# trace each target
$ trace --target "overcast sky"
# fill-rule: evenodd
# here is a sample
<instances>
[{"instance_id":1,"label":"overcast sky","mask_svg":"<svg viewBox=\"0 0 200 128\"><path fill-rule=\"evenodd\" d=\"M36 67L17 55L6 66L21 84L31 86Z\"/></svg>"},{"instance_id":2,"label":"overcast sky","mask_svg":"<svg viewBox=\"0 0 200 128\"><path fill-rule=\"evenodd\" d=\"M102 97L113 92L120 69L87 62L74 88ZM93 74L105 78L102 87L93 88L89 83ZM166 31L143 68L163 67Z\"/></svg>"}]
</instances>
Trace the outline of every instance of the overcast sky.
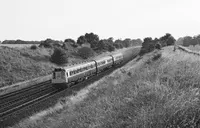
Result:
<instances>
[{"instance_id":1,"label":"overcast sky","mask_svg":"<svg viewBox=\"0 0 200 128\"><path fill-rule=\"evenodd\" d=\"M77 39L81 35L92 32L98 35L102 38L114 37L114 39L123 38L132 38L132 39L148 37L158 37L162 36L166 33L171 33L176 38L188 35L192 36L200 34L200 0L0 0L0 40L11 39L34 40L42 40L49 38L60 40L63 40L67 38Z\"/></svg>"}]
</instances>

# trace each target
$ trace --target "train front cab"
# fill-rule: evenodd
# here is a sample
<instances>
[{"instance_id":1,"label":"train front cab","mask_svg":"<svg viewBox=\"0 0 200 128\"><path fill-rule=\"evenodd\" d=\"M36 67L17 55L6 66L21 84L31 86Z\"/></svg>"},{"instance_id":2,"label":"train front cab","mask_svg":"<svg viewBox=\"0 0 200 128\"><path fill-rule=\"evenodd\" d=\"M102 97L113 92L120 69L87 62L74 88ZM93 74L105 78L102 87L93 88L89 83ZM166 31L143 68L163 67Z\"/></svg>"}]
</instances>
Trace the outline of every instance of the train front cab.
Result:
<instances>
[{"instance_id":1,"label":"train front cab","mask_svg":"<svg viewBox=\"0 0 200 128\"><path fill-rule=\"evenodd\" d=\"M64 84L68 83L68 72L64 71L66 70L62 68L55 68L53 72L52 81L52 83L54 86L60 88L58 87L66 86Z\"/></svg>"}]
</instances>

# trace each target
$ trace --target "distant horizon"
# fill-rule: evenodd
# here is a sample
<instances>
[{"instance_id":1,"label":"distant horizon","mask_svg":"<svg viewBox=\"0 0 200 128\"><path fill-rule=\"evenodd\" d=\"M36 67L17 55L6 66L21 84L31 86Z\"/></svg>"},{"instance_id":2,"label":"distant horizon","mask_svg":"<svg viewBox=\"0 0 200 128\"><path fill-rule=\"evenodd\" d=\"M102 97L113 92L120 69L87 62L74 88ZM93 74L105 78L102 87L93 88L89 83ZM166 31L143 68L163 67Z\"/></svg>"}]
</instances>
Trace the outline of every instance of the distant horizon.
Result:
<instances>
[{"instance_id":1,"label":"distant horizon","mask_svg":"<svg viewBox=\"0 0 200 128\"><path fill-rule=\"evenodd\" d=\"M140 39L142 40L146 37L158 38L168 33L169 33L176 39L187 36L195 36L200 34L200 19L198 16L200 11L199 4L200 6L200 1L196 0L150 0L152 1L144 0L83 0L85 1L77 0L19 0L15 1L5 0L1 0L0 3L1 6L0 11L1 20L0 21L0 41L9 40L16 40L18 39L28 41L40 41L49 38L56 40L64 40L68 38L75 40L77 40L79 36L92 32L98 35L100 39L106 39L112 36L115 40L128 38L133 39Z\"/></svg>"}]
</instances>

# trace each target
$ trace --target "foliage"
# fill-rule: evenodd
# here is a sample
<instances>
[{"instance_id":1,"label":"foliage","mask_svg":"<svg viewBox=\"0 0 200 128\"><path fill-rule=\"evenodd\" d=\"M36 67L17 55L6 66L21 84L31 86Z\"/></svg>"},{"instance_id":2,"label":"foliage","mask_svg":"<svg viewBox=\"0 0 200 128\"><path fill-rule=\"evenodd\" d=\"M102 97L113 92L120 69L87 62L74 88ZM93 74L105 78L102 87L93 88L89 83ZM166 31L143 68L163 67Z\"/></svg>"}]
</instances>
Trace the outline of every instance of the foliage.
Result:
<instances>
[{"instance_id":1,"label":"foliage","mask_svg":"<svg viewBox=\"0 0 200 128\"><path fill-rule=\"evenodd\" d=\"M92 49L95 49L96 48L99 41L99 36L97 34L91 33L86 33L85 35L85 39L86 39L88 43L90 43Z\"/></svg>"},{"instance_id":2,"label":"foliage","mask_svg":"<svg viewBox=\"0 0 200 128\"><path fill-rule=\"evenodd\" d=\"M109 51L110 52L115 50L114 44L115 43L111 42L111 40L103 39L105 40L100 40L97 46L97 49L101 51Z\"/></svg>"},{"instance_id":3,"label":"foliage","mask_svg":"<svg viewBox=\"0 0 200 128\"><path fill-rule=\"evenodd\" d=\"M182 43L183 41L182 45L186 47L190 46L191 45L195 46L196 45L200 45L200 35L192 37L191 36L187 36L182 38Z\"/></svg>"},{"instance_id":4,"label":"foliage","mask_svg":"<svg viewBox=\"0 0 200 128\"><path fill-rule=\"evenodd\" d=\"M68 43L69 44L75 48L78 47L77 42L76 44L75 40L68 38L69 39L65 39L64 42L64 43Z\"/></svg>"},{"instance_id":5,"label":"foliage","mask_svg":"<svg viewBox=\"0 0 200 128\"><path fill-rule=\"evenodd\" d=\"M167 33L158 40L161 42L162 46L165 46L174 45L175 41L176 41L172 35L168 33Z\"/></svg>"},{"instance_id":6,"label":"foliage","mask_svg":"<svg viewBox=\"0 0 200 128\"><path fill-rule=\"evenodd\" d=\"M21 40L17 39L19 40L5 40L1 43L4 44L40 44L40 41L25 41Z\"/></svg>"},{"instance_id":7,"label":"foliage","mask_svg":"<svg viewBox=\"0 0 200 128\"><path fill-rule=\"evenodd\" d=\"M161 49L161 44L160 43L156 43L155 48L159 50Z\"/></svg>"},{"instance_id":8,"label":"foliage","mask_svg":"<svg viewBox=\"0 0 200 128\"><path fill-rule=\"evenodd\" d=\"M65 50L70 51L74 51L72 52L76 51L76 47L75 49L74 45L72 45L68 42L64 42L61 47L62 48Z\"/></svg>"},{"instance_id":9,"label":"foliage","mask_svg":"<svg viewBox=\"0 0 200 128\"><path fill-rule=\"evenodd\" d=\"M31 45L30 49L34 50L38 48L37 47L36 45Z\"/></svg>"},{"instance_id":10,"label":"foliage","mask_svg":"<svg viewBox=\"0 0 200 128\"><path fill-rule=\"evenodd\" d=\"M152 51L156 48L163 47L171 45L174 45L175 41L176 41L172 35L168 33L166 33L166 34L158 39L158 38L153 39L150 37L144 38L144 40L142 44L142 49L141 47L140 55L143 55L144 54ZM158 42L160 45L159 47L157 44Z\"/></svg>"},{"instance_id":11,"label":"foliage","mask_svg":"<svg viewBox=\"0 0 200 128\"><path fill-rule=\"evenodd\" d=\"M45 39L47 40L41 41L41 42L39 46L39 47L50 48L57 47L61 47L62 42L61 41L53 40L49 38Z\"/></svg>"},{"instance_id":12,"label":"foliage","mask_svg":"<svg viewBox=\"0 0 200 128\"><path fill-rule=\"evenodd\" d=\"M86 34L79 37L77 41L77 44L81 45L85 43L89 43L90 44L92 49L98 52L101 51L113 51L116 47L117 49L125 47L128 48L126 47L141 45L142 43L143 42L139 39L132 39L132 40L128 38L127 38L123 40L119 39L115 41L112 40L114 40L113 37L111 37L107 39L102 39L100 40L98 35L93 33L86 33Z\"/></svg>"},{"instance_id":13,"label":"foliage","mask_svg":"<svg viewBox=\"0 0 200 128\"><path fill-rule=\"evenodd\" d=\"M67 38L69 39L66 39L63 41L71 44L75 44L76 43L73 39Z\"/></svg>"},{"instance_id":14,"label":"foliage","mask_svg":"<svg viewBox=\"0 0 200 128\"><path fill-rule=\"evenodd\" d=\"M93 33L86 33L86 34L79 37L77 41L77 44L81 45L85 43L89 43L90 44L92 49L95 50L97 46L97 45L99 42L99 36Z\"/></svg>"},{"instance_id":15,"label":"foliage","mask_svg":"<svg viewBox=\"0 0 200 128\"><path fill-rule=\"evenodd\" d=\"M51 56L51 60L50 58L51 62L52 62L59 65L63 64L68 63L68 58L69 56L65 50L61 48L56 48L55 47L54 52Z\"/></svg>"},{"instance_id":16,"label":"foliage","mask_svg":"<svg viewBox=\"0 0 200 128\"><path fill-rule=\"evenodd\" d=\"M84 59L88 59L88 58L93 56L94 55L94 51L90 48L86 47L83 47L79 49L78 52L79 56L80 56Z\"/></svg>"},{"instance_id":17,"label":"foliage","mask_svg":"<svg viewBox=\"0 0 200 128\"><path fill-rule=\"evenodd\" d=\"M86 36L80 36L77 40L77 44L82 45L82 44L87 43L87 41L85 37Z\"/></svg>"},{"instance_id":18,"label":"foliage","mask_svg":"<svg viewBox=\"0 0 200 128\"><path fill-rule=\"evenodd\" d=\"M153 51L155 47L153 46L157 43L156 40L157 42L156 38L154 41L151 37L148 37L144 39L140 53L140 55L142 55L149 52Z\"/></svg>"}]
</instances>

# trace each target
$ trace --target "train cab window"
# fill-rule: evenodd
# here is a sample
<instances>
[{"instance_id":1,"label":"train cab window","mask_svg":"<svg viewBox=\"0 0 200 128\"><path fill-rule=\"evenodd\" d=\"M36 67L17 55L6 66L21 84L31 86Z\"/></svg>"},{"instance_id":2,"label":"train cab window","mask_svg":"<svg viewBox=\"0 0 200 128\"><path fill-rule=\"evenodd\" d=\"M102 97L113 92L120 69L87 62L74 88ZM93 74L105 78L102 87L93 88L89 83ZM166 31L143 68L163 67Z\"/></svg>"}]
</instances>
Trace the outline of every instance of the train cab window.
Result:
<instances>
[{"instance_id":1,"label":"train cab window","mask_svg":"<svg viewBox=\"0 0 200 128\"><path fill-rule=\"evenodd\" d=\"M112 61L112 59L110 59L106 61L108 62L108 63Z\"/></svg>"},{"instance_id":2,"label":"train cab window","mask_svg":"<svg viewBox=\"0 0 200 128\"><path fill-rule=\"evenodd\" d=\"M53 72L53 79L55 79L55 72Z\"/></svg>"},{"instance_id":3,"label":"train cab window","mask_svg":"<svg viewBox=\"0 0 200 128\"><path fill-rule=\"evenodd\" d=\"M74 71L70 71L70 76L74 74Z\"/></svg>"}]
</instances>

